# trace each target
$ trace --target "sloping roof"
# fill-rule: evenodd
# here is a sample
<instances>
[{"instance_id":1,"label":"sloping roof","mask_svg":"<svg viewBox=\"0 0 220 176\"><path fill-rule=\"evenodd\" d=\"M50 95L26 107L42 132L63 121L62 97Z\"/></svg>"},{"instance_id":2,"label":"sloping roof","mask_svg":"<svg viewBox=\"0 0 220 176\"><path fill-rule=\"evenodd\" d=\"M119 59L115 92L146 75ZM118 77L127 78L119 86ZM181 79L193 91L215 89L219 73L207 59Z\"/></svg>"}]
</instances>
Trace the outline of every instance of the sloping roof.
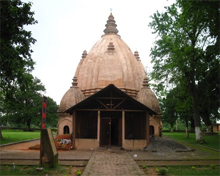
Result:
<instances>
[{"instance_id":1,"label":"sloping roof","mask_svg":"<svg viewBox=\"0 0 220 176\"><path fill-rule=\"evenodd\" d=\"M108 98L116 100L119 98L126 100L122 104L121 102L121 106L117 105L118 109L130 110L139 110L148 111L151 115L155 114L156 116L157 112L156 112L145 105L141 103L135 99L128 95L124 92L122 91L114 85L112 84L111 84L107 86L94 94L85 99L73 106L69 108L64 112L71 114L72 114L73 110L82 109L98 109L102 111L102 108L104 108L100 106L98 107L99 102L96 101L98 97L99 98ZM113 109L109 109L110 112Z\"/></svg>"}]
</instances>

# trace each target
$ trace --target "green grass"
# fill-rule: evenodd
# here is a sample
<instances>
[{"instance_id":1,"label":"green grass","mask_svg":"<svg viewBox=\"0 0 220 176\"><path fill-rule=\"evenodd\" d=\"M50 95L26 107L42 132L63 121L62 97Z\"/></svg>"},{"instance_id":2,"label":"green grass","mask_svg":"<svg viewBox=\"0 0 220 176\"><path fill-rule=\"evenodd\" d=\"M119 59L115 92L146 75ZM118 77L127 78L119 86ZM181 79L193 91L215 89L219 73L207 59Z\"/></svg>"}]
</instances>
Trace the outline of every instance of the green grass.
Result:
<instances>
[{"instance_id":1,"label":"green grass","mask_svg":"<svg viewBox=\"0 0 220 176\"><path fill-rule=\"evenodd\" d=\"M3 137L4 138L0 139L0 145L10 143L21 141L27 140L40 138L40 131L28 132L20 130L2 130L2 135Z\"/></svg>"},{"instance_id":2,"label":"green grass","mask_svg":"<svg viewBox=\"0 0 220 176\"><path fill-rule=\"evenodd\" d=\"M208 166L195 166L197 167L191 166L171 166L173 167L168 167L168 175L183 175L187 176L192 175L197 175L195 176L200 175L205 176L205 175L209 176L210 175L218 176L220 174L219 172L220 166L216 166L216 167L214 170L212 167Z\"/></svg>"},{"instance_id":3,"label":"green grass","mask_svg":"<svg viewBox=\"0 0 220 176\"><path fill-rule=\"evenodd\" d=\"M158 175L160 172L160 175L163 175L163 173L167 176L180 176L178 175L185 176L192 176L190 175L197 176L207 176L211 175L216 176L220 175L220 166L215 166L214 169L211 165L209 166L176 166L158 167L151 167L151 166L143 168L143 166L142 165L142 170L147 174L154 175ZM165 171L166 172L161 172L161 171Z\"/></svg>"},{"instance_id":4,"label":"green grass","mask_svg":"<svg viewBox=\"0 0 220 176\"><path fill-rule=\"evenodd\" d=\"M185 133L181 132L162 132L163 136L169 137L175 140L184 141L182 142L187 142L194 145L197 144L198 144L195 140L195 133L191 133L189 134L189 138L186 138L186 137ZM219 150L219 146L220 136L219 134L217 135L204 135L203 138L205 142L206 143L202 144L201 145L215 149Z\"/></svg>"},{"instance_id":5,"label":"green grass","mask_svg":"<svg viewBox=\"0 0 220 176\"><path fill-rule=\"evenodd\" d=\"M11 175L15 176L22 175L61 175L66 176L71 175L72 166L59 166L59 165L55 168L43 168L43 170L41 171L35 169L40 167L38 166L15 166L15 168L13 168L13 165L0 165L0 175L6 175L11 176ZM77 167L75 170L80 168Z\"/></svg>"}]
</instances>

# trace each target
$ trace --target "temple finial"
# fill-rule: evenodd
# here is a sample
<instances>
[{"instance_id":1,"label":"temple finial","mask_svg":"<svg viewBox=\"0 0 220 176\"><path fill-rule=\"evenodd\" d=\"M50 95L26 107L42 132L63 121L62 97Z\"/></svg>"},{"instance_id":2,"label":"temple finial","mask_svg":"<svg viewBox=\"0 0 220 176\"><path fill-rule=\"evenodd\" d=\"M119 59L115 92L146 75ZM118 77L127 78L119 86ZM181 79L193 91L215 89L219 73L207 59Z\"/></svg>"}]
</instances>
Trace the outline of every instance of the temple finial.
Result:
<instances>
[{"instance_id":1,"label":"temple finial","mask_svg":"<svg viewBox=\"0 0 220 176\"><path fill-rule=\"evenodd\" d=\"M72 87L77 87L78 82L77 81L77 77L73 76L75 77L71 80L73 80L71 88Z\"/></svg>"},{"instance_id":2,"label":"temple finial","mask_svg":"<svg viewBox=\"0 0 220 176\"><path fill-rule=\"evenodd\" d=\"M105 34L117 34L118 32L117 27L116 29L117 25L115 23L114 16L113 18L112 12L108 18L106 26L105 24L106 27L104 31Z\"/></svg>"},{"instance_id":3,"label":"temple finial","mask_svg":"<svg viewBox=\"0 0 220 176\"><path fill-rule=\"evenodd\" d=\"M87 56L87 52L88 51L84 50L82 56L82 58L85 58Z\"/></svg>"},{"instance_id":4,"label":"temple finial","mask_svg":"<svg viewBox=\"0 0 220 176\"><path fill-rule=\"evenodd\" d=\"M108 51L114 51L115 50L114 46L112 42L110 42L108 46Z\"/></svg>"},{"instance_id":5,"label":"temple finial","mask_svg":"<svg viewBox=\"0 0 220 176\"><path fill-rule=\"evenodd\" d=\"M146 78L148 77L144 78L143 83L143 87L145 88L149 88L148 78Z\"/></svg>"},{"instance_id":6,"label":"temple finial","mask_svg":"<svg viewBox=\"0 0 220 176\"><path fill-rule=\"evenodd\" d=\"M136 50L134 53L134 55L139 62L140 60L140 59L138 51Z\"/></svg>"}]
</instances>

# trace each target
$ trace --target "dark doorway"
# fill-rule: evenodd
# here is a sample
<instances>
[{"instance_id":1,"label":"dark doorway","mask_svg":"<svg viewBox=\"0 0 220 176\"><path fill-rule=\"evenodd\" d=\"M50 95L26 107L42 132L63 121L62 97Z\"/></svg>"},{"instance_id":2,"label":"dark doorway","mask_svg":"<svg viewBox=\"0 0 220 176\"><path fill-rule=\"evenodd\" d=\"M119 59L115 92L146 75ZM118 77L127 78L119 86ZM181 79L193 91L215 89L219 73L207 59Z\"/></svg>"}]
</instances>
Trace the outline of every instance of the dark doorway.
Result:
<instances>
[{"instance_id":1,"label":"dark doorway","mask_svg":"<svg viewBox=\"0 0 220 176\"><path fill-rule=\"evenodd\" d=\"M101 129L100 137L100 141L101 145L111 145L111 118L102 118L101 120L100 129L101 127L100 131Z\"/></svg>"},{"instance_id":2,"label":"dark doorway","mask_svg":"<svg viewBox=\"0 0 220 176\"><path fill-rule=\"evenodd\" d=\"M64 126L63 133L65 134L69 134L69 126L65 125L67 126Z\"/></svg>"},{"instance_id":3,"label":"dark doorway","mask_svg":"<svg viewBox=\"0 0 220 176\"><path fill-rule=\"evenodd\" d=\"M111 145L118 145L118 133L119 135L118 130L118 119L113 119L112 117L111 122Z\"/></svg>"},{"instance_id":4,"label":"dark doorway","mask_svg":"<svg viewBox=\"0 0 220 176\"><path fill-rule=\"evenodd\" d=\"M121 118L101 118L101 127L100 132L101 130L100 137L100 144L103 146L107 145L109 146L114 145L119 146L117 145L121 145L121 141L122 137L121 138L122 133L121 126Z\"/></svg>"},{"instance_id":5,"label":"dark doorway","mask_svg":"<svg viewBox=\"0 0 220 176\"><path fill-rule=\"evenodd\" d=\"M154 126L151 125L149 130L149 134L152 138L154 135Z\"/></svg>"}]
</instances>

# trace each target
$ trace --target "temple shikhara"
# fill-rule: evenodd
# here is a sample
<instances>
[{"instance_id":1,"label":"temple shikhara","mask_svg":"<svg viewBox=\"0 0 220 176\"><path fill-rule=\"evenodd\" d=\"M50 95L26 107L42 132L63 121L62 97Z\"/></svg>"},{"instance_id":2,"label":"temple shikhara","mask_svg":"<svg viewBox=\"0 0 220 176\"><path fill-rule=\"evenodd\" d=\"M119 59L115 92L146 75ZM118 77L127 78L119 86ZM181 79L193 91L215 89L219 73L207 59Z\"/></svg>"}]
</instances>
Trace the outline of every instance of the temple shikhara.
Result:
<instances>
[{"instance_id":1,"label":"temple shikhara","mask_svg":"<svg viewBox=\"0 0 220 176\"><path fill-rule=\"evenodd\" d=\"M105 26L104 33L101 37L95 44L89 52L83 51L82 57L76 70L72 85L62 98L58 112L58 135L67 134L72 134L72 144L74 149L96 149L101 146L120 146L125 149L139 149L147 146L150 142L150 136L160 136L162 127L159 103L155 95L150 88L145 70L142 64L137 51L133 53L126 43L120 37L113 15L111 13Z\"/></svg>"}]
</instances>

